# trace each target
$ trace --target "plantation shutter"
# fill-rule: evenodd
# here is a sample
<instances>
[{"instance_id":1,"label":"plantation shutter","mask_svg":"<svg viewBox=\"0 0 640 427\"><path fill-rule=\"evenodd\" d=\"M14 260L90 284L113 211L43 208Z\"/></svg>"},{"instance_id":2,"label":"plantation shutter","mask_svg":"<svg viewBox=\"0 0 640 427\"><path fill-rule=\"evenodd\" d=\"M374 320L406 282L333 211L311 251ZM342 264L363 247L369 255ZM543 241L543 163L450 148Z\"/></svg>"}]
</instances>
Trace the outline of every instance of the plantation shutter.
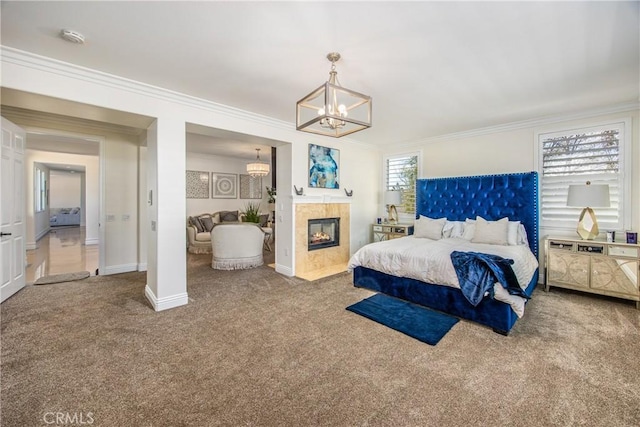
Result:
<instances>
[{"instance_id":1,"label":"plantation shutter","mask_svg":"<svg viewBox=\"0 0 640 427\"><path fill-rule=\"evenodd\" d=\"M396 207L400 217L405 220L413 220L415 217L415 205L416 201L415 188L416 180L418 172L418 155L404 155L406 156L389 157L386 162L386 186L385 190L399 190L401 193L401 201L400 205Z\"/></svg>"},{"instance_id":2,"label":"plantation shutter","mask_svg":"<svg viewBox=\"0 0 640 427\"><path fill-rule=\"evenodd\" d=\"M551 134L541 134L539 138L542 164L541 193L541 227L575 229L582 207L567 207L568 187L572 184L585 184L588 180L593 184L608 184L611 204L610 208L594 207L601 230L623 230L623 197L624 175L622 171L624 149L622 144L624 128L624 123L617 123L603 127L591 128Z\"/></svg>"}]
</instances>

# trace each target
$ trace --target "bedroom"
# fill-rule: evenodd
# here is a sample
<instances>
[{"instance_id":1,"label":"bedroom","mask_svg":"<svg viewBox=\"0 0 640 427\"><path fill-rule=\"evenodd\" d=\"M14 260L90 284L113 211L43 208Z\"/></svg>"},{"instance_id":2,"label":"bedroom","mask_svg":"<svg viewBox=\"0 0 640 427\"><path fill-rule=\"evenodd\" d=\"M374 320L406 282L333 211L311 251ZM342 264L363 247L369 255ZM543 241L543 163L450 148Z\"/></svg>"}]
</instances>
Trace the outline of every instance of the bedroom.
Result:
<instances>
[{"instance_id":1,"label":"bedroom","mask_svg":"<svg viewBox=\"0 0 640 427\"><path fill-rule=\"evenodd\" d=\"M554 27L554 32L535 33L535 22L523 21L523 8L507 4L496 10L490 10L488 4L481 2L458 11L445 3L416 3L406 10L393 8L398 20L384 27L386 33L395 35L384 42L394 47L401 38L414 42L401 51L393 51L401 58L386 58L373 54L370 72L375 68L383 81L371 90L411 94L410 87L400 92L395 87L400 83L392 77L398 61L406 63L420 59L424 68L437 77L421 83L425 98L441 95L439 100L424 106L429 109L417 115L418 108L403 113L403 135L396 135L396 126L378 118L375 127L352 135L353 142L344 138L332 141L331 145L341 150L344 186L359 195L358 203L352 205L354 224L350 245L352 252L370 240L369 222L383 213L384 206L380 198L383 177L380 158L400 152L420 152L421 176L443 176L536 170L535 149L535 132L589 124L609 119L637 117L637 79L634 73L636 52L628 32L635 32L634 14L627 11L636 7L636 3L619 3L612 5L581 3L562 5L527 4L530 14L576 27L562 43L556 42L566 32L560 27ZM63 44L56 32L45 34L39 47L24 44L25 51L5 47L3 54L3 102L10 102L28 108L59 112L67 110L81 117L114 117L98 105L120 113L116 117L127 124L137 123L136 118L161 118L167 127L157 130L150 128L148 135L157 135L161 144L168 144L167 149L159 150L155 160L163 165L163 174L157 178L164 183L155 191L183 192L182 185L184 129L221 129L284 142L292 151L283 154L281 186L293 192L293 185L304 186L308 143L328 144L322 138L290 131L280 120L265 120L263 115L238 114L237 110L226 110L217 104L206 104L210 110L205 112L198 103L188 108L182 108L194 100L189 97L180 98L182 103L172 104L158 89L141 86L136 90L145 91L146 95L135 95L126 88L126 82L111 76L108 85L88 70L71 66L55 74L48 72L53 65L46 60L46 54L58 51L62 58L79 60L96 48L89 45ZM286 67L269 63L272 80L280 81L279 93L289 93L290 103L279 101L282 115L290 117L292 103L325 77L328 69L324 55L308 52L309 63L296 61ZM484 47L494 60L494 75L488 75L472 49L459 50L464 46L457 37L433 43L433 49L450 60L437 66L448 67L437 74L429 55L415 56L415 41L420 44L421 37L430 37L429 31L414 27L422 22L434 29L451 24L469 27L468 33L460 32L461 36L469 37L477 33L487 37ZM503 29L515 38L511 45L497 44L502 35L484 32L484 24L469 25L477 12L493 16L498 20L513 19L520 23ZM293 274L295 246L292 230L280 226L278 240L281 244L277 250L277 263L284 274ZM170 210L155 214L168 217L156 236L168 245L177 238L184 216L182 207L176 206ZM169 281L166 292L152 289L168 297L173 296L179 305L185 302L185 272L173 269L151 277ZM357 53L343 52L343 64L339 63L340 76L352 82L362 81L362 89L369 89L369 83L363 80L363 64L346 58ZM589 20L605 18L610 22L616 20L623 24L609 27L598 43L582 37L580 30ZM28 15L37 8L37 3L27 4L8 2L3 6L3 16L14 16L13 24L25 19L43 19ZM215 7L217 19L228 18L243 12L255 19L261 20L249 12L256 9L249 3L222 6L216 3L204 4L208 7ZM546 85L542 76L552 71L538 61L558 55L568 49L576 56L575 61L569 56L564 65L553 70L551 84ZM562 85L571 71L582 75L584 68L573 65L587 59L595 65L588 70L592 75L572 80L581 86ZM166 263L147 263L139 257L139 251L131 251L124 260L118 252L116 266L150 264L162 267ZM270 4L267 10L280 12L269 19L280 20L289 15L296 16L297 11L286 6ZM237 58L241 66L248 66L266 54L261 48ZM392 116L389 104L382 101L386 95L376 98L376 118ZM80 16L81 2L74 10L79 27L87 25L94 15L88 7L85 16ZM20 34L22 30L8 21L3 29L5 44L10 45L11 34ZM519 57L518 74L500 59L506 52ZM521 44L541 56L543 46L550 53L539 57L520 54ZM638 182L637 155L632 160L632 176L626 177L631 182ZM381 2L373 19L384 19L387 4ZM282 205L284 223L290 222L292 206ZM51 9L51 16L65 15L65 6L57 5ZM335 194L337 190L308 189L308 194ZM172 259L183 259L184 255L177 248L165 255ZM640 189L632 188L631 204L637 207ZM638 228L638 213L632 210L629 227ZM144 13L144 4L134 4L129 15ZM627 134L633 144L637 144L637 123L633 121L634 131ZM73 75L77 73L88 73L82 87ZM507 91L517 95L516 103L506 104ZM291 81L293 66L301 67L295 73L295 88L284 81ZM415 25L402 32L399 28L403 19ZM492 109L503 108L499 116L483 103L488 101L496 104ZM220 94L230 98L228 85L220 84ZM595 66L602 62L615 70L614 74ZM240 96L236 102L255 102L255 97ZM118 13L117 7L102 5L107 13ZM127 248L146 238L141 231L136 241L127 243ZM207 66L201 69L190 68L189 74L207 72ZM231 47L226 40L218 47L223 52ZM352 32L367 32L367 27L364 23ZM598 90L594 90L589 78L599 81ZM119 39L105 35L105 39L118 45ZM423 12L423 18L418 19L412 7ZM612 50L604 40L611 40L618 48ZM524 24L533 26L529 32L521 33ZM46 98L26 97L27 93L40 94ZM133 68L144 69L145 65L138 60ZM420 77L414 71L404 70L412 78ZM461 103L455 100L466 93L469 97ZM593 12L602 8L601 18L595 18ZM263 107L255 106L252 111L266 113ZM291 26L301 25L296 20L287 19ZM442 92L442 87L458 88L450 92ZM271 36L278 40L283 36L277 31ZM502 91L495 91L499 82L504 82ZM565 23L566 16L581 17ZM239 48L246 49L243 40L238 40ZM258 75L258 82L263 80L264 68ZM155 48L161 53L164 49L160 42ZM165 99L165 103L156 103L157 96ZM6 96L9 89L19 96ZM428 116L431 120L421 120L420 114ZM30 52L39 52L45 56L33 56ZM164 56L158 54L155 61L164 60ZM164 11L154 8L154 13L159 15ZM202 93L206 95L210 85L206 85ZM142 31L134 26L127 31ZM189 117L177 122L174 117ZM515 87L528 88L521 90L511 91ZM305 76L318 75L317 80ZM66 65L56 62L62 70ZM270 92L260 97L274 96ZM443 115L445 106L450 113ZM323 5L319 3L314 6L322 9ZM417 95L418 106L423 104ZM19 46L22 42L18 39L14 42ZM441 22L434 16L443 16ZM256 83L255 90L263 87ZM165 284L153 283L162 288ZM350 4L356 11L358 5ZM535 105L530 100L539 99ZM73 105L72 100L83 105ZM68 100L61 104L56 100ZM614 28L619 32L608 32ZM188 94L192 89L185 87ZM16 15L11 15L14 7Z\"/></svg>"},{"instance_id":2,"label":"bedroom","mask_svg":"<svg viewBox=\"0 0 640 427\"><path fill-rule=\"evenodd\" d=\"M36 44L12 42L10 36L13 31L4 21L11 13L11 2L3 2L3 40L7 47L3 54L3 86L20 92L145 115L159 119L156 127L160 149L156 156L159 167L159 199L184 192L184 123L255 135L288 142L292 149L284 154L290 169L283 170L284 187L293 195L293 185L306 187L307 143L314 142L340 148L346 188L354 190L351 245L352 251L370 240L370 223L385 211L380 196L383 178L383 160L385 156L411 152L420 152L421 176L444 176L523 171L537 169L534 152L536 132L553 131L612 120L631 119L632 166L628 179L632 184L639 182L637 82L629 84L628 73L636 77L637 48L624 61L611 44L629 49L622 39L612 40L602 35L584 38L584 45L592 45L598 54L592 61L607 64L602 71L594 70L597 86L574 76L575 68L556 70L556 86L546 84L544 67L536 67L537 75L513 73L508 69L494 78L483 73L477 57L468 51L438 51L427 43L424 53L416 57L417 48L400 52L390 49L366 48L373 62L357 65L364 33L349 36L355 46L333 34L327 42L302 43L305 49L293 45L289 55L257 56L264 64L249 63L248 69L258 69L263 83L255 85L256 90L264 88L264 81L278 82L260 94L268 106L274 104L273 97L288 97L277 102L286 117L291 117L296 100L326 79L328 64L324 57L329 49L341 49L345 61L337 65L344 85L375 96L374 124L371 129L355 134L351 140L326 140L297 133L280 121L267 121L257 114L240 117L211 104L184 105L173 101L174 93L139 94L145 86L126 86L133 83L72 66L89 46L58 45L57 38L25 37ZM158 213L158 247L163 248L149 264L150 280L160 299L175 297L186 303L187 290L184 267L184 254L174 242L183 239L184 206L172 206ZM220 49L221 55L204 55L205 65L175 71L183 84L202 81L205 92L213 84L211 74L241 78L245 73L232 73L214 66L234 56L212 40L213 51ZM277 255L283 268L292 270L293 232L290 236L278 236L278 242L289 241L289 245L279 245ZM388 41L393 46L403 45L405 35L395 26L378 25L386 31L369 38L378 45L381 35L397 34ZM632 209L629 227L640 229L639 212L640 188L633 186L631 190ZM349 27L352 23L348 17L359 16L363 11L353 4L332 26L335 30ZM403 95L390 108L378 92L384 86ZM520 103L499 112L503 97L512 91L520 94ZM404 78L427 88L414 98L411 88L398 89ZM399 105L409 105L416 100L427 106L417 114L409 106L406 112L397 110ZM436 11L425 11L426 27L437 28ZM285 45L289 34L309 34L296 28L280 36L274 46ZM611 26L611 15L637 16L637 12L610 12L599 14ZM387 129L379 145L366 143L378 129ZM473 10L463 14L461 22L466 25L474 21L474 12L491 13ZM142 49L151 48L139 34L126 34L125 40L141 40ZM379 68L383 75L375 84L366 78ZM414 128L419 123L427 127L412 134L400 134L401 130ZM163 51L174 44L162 38L156 49ZM98 14L76 12L89 23ZM56 61L49 61L58 47L65 52ZM284 206L283 222L291 221L289 206ZM243 32L237 52L248 48ZM562 58L564 45L548 51ZM518 89L529 82L535 88L521 94ZM247 102L257 98L254 92L242 93ZM137 52L142 62L151 61L150 55ZM534 101L547 104L545 110L533 108ZM336 194L331 192L306 189L309 194ZM251 111L267 115L270 107L263 107ZM420 60L416 69L399 67ZM535 48L537 40L518 37ZM637 8L634 4L621 4L611 8ZM76 21L90 42L92 34ZM296 10L277 15L283 18L300 12ZM168 55L176 65L185 62ZM606 88L604 96L600 99L598 88ZM559 92L560 98L551 97L547 92ZM112 54L103 56L110 62L116 60ZM472 70L471 74L459 75L462 69ZM470 38L451 42L464 45ZM170 64L151 62L159 68ZM532 35L537 23L529 23ZM586 48L577 51L588 58ZM141 261L135 258L125 261L135 264ZM88 59L82 66L93 69ZM79 115L94 110L75 110ZM254 17L253 13L243 11L243 16ZM500 59L505 52L492 52ZM553 16L539 13L537 19ZM37 108L46 109L48 104L40 103ZM207 20L216 18L216 13L210 13ZM96 22L88 28L101 28ZM199 28L215 26L208 23Z\"/></svg>"}]
</instances>

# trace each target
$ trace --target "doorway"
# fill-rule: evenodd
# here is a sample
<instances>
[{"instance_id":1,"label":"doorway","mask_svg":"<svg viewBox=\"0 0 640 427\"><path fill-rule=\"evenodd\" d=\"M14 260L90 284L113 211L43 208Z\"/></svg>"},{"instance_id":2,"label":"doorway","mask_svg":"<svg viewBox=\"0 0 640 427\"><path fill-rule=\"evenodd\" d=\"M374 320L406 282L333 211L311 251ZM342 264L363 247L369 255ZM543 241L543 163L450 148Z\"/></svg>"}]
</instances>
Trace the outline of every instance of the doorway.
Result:
<instances>
[{"instance_id":1,"label":"doorway","mask_svg":"<svg viewBox=\"0 0 640 427\"><path fill-rule=\"evenodd\" d=\"M101 190L101 174L100 155L103 141L101 137L49 129L25 127L27 132L25 163L27 171L25 175L27 264L26 273L27 284L45 276L82 271L95 275L102 265L103 239L100 234Z\"/></svg>"},{"instance_id":2,"label":"doorway","mask_svg":"<svg viewBox=\"0 0 640 427\"><path fill-rule=\"evenodd\" d=\"M46 191L42 200L38 200L38 189L41 185L36 178L35 183L36 210L48 211L48 222L36 223L36 236L43 236L38 238L35 249L27 250L27 260L26 277L27 283L33 283L42 277L60 274L87 271L94 276L99 270L99 244L88 241L86 214L87 209L86 196L86 166L77 164L35 163L36 176L41 175L45 176ZM39 232L38 225L44 230Z\"/></svg>"}]
</instances>

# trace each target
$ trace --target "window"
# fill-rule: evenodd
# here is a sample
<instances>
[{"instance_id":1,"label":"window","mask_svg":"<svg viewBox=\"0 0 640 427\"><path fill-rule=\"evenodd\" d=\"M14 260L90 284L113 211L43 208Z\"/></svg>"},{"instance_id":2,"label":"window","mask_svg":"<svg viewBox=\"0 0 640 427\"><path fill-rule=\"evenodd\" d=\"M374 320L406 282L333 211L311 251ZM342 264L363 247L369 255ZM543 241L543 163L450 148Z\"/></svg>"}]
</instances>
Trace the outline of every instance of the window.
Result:
<instances>
[{"instance_id":1,"label":"window","mask_svg":"<svg viewBox=\"0 0 640 427\"><path fill-rule=\"evenodd\" d=\"M386 168L385 191L392 190L399 190L401 194L401 200L400 205L396 207L401 221L412 221L415 219L416 205L416 181L418 174L418 154L408 154L389 157L385 160Z\"/></svg>"},{"instance_id":2,"label":"window","mask_svg":"<svg viewBox=\"0 0 640 427\"><path fill-rule=\"evenodd\" d=\"M35 199L35 212L41 212L45 210L47 206L47 200L46 196L47 190L47 186L46 173L42 170L36 166L35 171L35 189L34 193Z\"/></svg>"},{"instance_id":3,"label":"window","mask_svg":"<svg viewBox=\"0 0 640 427\"><path fill-rule=\"evenodd\" d=\"M628 190L630 183L625 181L625 155L626 149L625 126L628 122L620 122L591 127L538 135L541 182L541 226L560 229L575 229L582 208L566 206L569 184L585 184L588 180L593 184L605 184L609 186L611 204L610 208L594 207L601 230L626 230L629 219L629 201Z\"/></svg>"}]
</instances>

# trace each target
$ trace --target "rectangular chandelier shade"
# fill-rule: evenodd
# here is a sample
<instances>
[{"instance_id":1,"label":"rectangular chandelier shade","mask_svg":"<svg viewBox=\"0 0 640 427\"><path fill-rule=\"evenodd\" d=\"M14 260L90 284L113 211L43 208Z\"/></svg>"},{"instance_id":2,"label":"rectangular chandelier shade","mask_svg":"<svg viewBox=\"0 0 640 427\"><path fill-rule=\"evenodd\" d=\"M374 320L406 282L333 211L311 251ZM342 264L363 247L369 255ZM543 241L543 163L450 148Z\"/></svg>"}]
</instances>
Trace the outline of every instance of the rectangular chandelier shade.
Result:
<instances>
[{"instance_id":1,"label":"rectangular chandelier shade","mask_svg":"<svg viewBox=\"0 0 640 427\"><path fill-rule=\"evenodd\" d=\"M370 97L334 84L327 82L296 103L296 129L302 131L333 137L340 137L371 127L372 113L372 101Z\"/></svg>"}]
</instances>

